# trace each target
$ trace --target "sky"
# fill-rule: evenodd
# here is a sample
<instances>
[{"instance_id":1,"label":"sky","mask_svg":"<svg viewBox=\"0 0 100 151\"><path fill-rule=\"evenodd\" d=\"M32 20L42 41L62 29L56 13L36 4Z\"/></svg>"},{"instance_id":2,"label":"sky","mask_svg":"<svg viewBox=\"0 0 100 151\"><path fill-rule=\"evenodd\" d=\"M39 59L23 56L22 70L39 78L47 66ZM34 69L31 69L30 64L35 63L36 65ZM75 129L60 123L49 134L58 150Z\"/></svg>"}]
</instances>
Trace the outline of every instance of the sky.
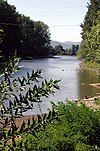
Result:
<instances>
[{"instance_id":1,"label":"sky","mask_svg":"<svg viewBox=\"0 0 100 151\"><path fill-rule=\"evenodd\" d=\"M14 5L16 6L16 10L21 14L25 14L23 15L28 16L34 21L41 21L48 25L49 27L50 32L51 36L51 40L54 40L62 42L68 41L79 42L81 41L81 29L80 25L84 20L85 15L87 11L87 2L89 2L89 0L7 0L9 4Z\"/></svg>"}]
</instances>

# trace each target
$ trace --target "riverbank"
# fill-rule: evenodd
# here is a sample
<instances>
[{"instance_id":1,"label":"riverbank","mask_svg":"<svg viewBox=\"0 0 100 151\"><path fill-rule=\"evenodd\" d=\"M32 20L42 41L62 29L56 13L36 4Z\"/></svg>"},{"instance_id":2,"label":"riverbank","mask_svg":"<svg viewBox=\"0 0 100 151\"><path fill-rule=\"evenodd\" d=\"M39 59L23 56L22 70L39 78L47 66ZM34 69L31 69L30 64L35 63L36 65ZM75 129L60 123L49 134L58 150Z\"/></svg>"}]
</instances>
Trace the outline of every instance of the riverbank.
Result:
<instances>
[{"instance_id":1,"label":"riverbank","mask_svg":"<svg viewBox=\"0 0 100 151\"><path fill-rule=\"evenodd\" d=\"M100 95L96 96L90 98L84 99L80 99L76 101L75 101L78 106L80 106L82 102L84 104L91 109L95 110L100 109Z\"/></svg>"},{"instance_id":2,"label":"riverbank","mask_svg":"<svg viewBox=\"0 0 100 151\"><path fill-rule=\"evenodd\" d=\"M81 99L74 101L78 106L80 106L82 102L84 104L91 109L95 110L100 109L100 95L86 99ZM24 115L24 116L20 118L16 118L16 124L19 128L22 124L24 120L25 123L28 123L29 118L31 122L33 118L36 119L37 117L37 115Z\"/></svg>"},{"instance_id":3,"label":"riverbank","mask_svg":"<svg viewBox=\"0 0 100 151\"><path fill-rule=\"evenodd\" d=\"M100 108L100 95L86 99L73 100L73 104L74 102L79 106L80 106L82 102L84 104L91 109L93 109L95 112L95 110L99 110ZM34 117L34 120L36 120L37 116L38 115L35 114L31 115L25 115L19 118L14 119L16 120L16 123L17 127L21 127L21 125L23 124L23 120L25 123L28 123L28 120L32 121ZM1 128L3 126L1 125L0 125ZM8 127L9 129L9 126Z\"/></svg>"},{"instance_id":4,"label":"riverbank","mask_svg":"<svg viewBox=\"0 0 100 151\"><path fill-rule=\"evenodd\" d=\"M90 71L94 71L95 72L100 73L100 67L98 65L98 68L91 66L93 65L90 66L83 62L79 63L79 65L81 69L85 69Z\"/></svg>"}]
</instances>

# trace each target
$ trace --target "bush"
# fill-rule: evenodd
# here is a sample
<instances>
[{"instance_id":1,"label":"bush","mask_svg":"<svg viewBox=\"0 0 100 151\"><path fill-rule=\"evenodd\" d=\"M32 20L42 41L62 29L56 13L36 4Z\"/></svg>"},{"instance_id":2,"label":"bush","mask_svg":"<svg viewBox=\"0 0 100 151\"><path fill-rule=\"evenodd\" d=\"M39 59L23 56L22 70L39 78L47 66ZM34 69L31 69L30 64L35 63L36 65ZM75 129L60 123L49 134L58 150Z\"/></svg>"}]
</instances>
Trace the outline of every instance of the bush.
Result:
<instances>
[{"instance_id":1,"label":"bush","mask_svg":"<svg viewBox=\"0 0 100 151\"><path fill-rule=\"evenodd\" d=\"M57 106L53 104L53 107L56 113L57 118L47 125L45 131L40 131L42 132L37 133L37 138L32 138L30 136L31 146L29 142L28 146L30 146L28 150L32 150L45 151L75 151L73 150L80 151L78 150L85 151L91 151L96 149L96 147L99 151L100 147L100 111L94 111L88 108L84 105L83 104L79 107L74 103L68 103L70 102L62 103L64 102L59 102L59 106L58 104Z\"/></svg>"}]
</instances>

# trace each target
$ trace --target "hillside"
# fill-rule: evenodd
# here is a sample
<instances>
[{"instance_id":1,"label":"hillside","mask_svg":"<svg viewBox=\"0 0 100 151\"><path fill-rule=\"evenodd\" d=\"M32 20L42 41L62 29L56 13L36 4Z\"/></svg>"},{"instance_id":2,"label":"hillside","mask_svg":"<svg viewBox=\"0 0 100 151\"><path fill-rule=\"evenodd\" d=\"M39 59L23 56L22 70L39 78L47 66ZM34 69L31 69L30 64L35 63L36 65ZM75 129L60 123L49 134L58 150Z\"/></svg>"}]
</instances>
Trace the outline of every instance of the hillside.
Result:
<instances>
[{"instance_id":1,"label":"hillside","mask_svg":"<svg viewBox=\"0 0 100 151\"><path fill-rule=\"evenodd\" d=\"M51 44L54 48L55 46L60 44L61 45L62 45L64 49L69 48L71 48L72 44L76 45L80 45L80 42L75 42L69 41L61 42L52 40L51 43Z\"/></svg>"}]
</instances>

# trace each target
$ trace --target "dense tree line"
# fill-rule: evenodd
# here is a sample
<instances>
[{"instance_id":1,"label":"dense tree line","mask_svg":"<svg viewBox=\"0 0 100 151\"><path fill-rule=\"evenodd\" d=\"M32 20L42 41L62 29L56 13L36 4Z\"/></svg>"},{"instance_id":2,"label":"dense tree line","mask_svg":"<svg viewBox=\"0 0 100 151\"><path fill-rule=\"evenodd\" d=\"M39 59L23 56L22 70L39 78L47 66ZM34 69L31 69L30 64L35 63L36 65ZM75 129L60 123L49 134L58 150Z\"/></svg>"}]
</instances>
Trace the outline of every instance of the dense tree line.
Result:
<instances>
[{"instance_id":1,"label":"dense tree line","mask_svg":"<svg viewBox=\"0 0 100 151\"><path fill-rule=\"evenodd\" d=\"M48 56L49 52L49 49L51 52L50 40L50 36L49 29L48 25L44 24L43 22L39 21L36 22L30 19L30 17L26 17L25 15L20 14L16 11L16 7L11 5L6 2L8 1L0 0L0 29L3 29L4 34L4 38L2 44L0 44L0 50L3 56L8 56L13 53L12 52L16 50L18 56L24 57L29 56L27 57L42 56Z\"/></svg>"},{"instance_id":2,"label":"dense tree line","mask_svg":"<svg viewBox=\"0 0 100 151\"><path fill-rule=\"evenodd\" d=\"M76 45L72 44L71 48L67 49L69 48L64 49L62 45L58 44L60 45L56 45L54 48L54 54L57 55L76 55L79 48L79 45Z\"/></svg>"},{"instance_id":3,"label":"dense tree line","mask_svg":"<svg viewBox=\"0 0 100 151\"><path fill-rule=\"evenodd\" d=\"M89 1L87 8L88 6L88 10L85 16L84 21L81 25L82 31L82 41L80 46L80 50L79 50L78 55L80 58L84 58L87 61L93 62L100 63L100 0L90 0L90 3Z\"/></svg>"}]
</instances>

